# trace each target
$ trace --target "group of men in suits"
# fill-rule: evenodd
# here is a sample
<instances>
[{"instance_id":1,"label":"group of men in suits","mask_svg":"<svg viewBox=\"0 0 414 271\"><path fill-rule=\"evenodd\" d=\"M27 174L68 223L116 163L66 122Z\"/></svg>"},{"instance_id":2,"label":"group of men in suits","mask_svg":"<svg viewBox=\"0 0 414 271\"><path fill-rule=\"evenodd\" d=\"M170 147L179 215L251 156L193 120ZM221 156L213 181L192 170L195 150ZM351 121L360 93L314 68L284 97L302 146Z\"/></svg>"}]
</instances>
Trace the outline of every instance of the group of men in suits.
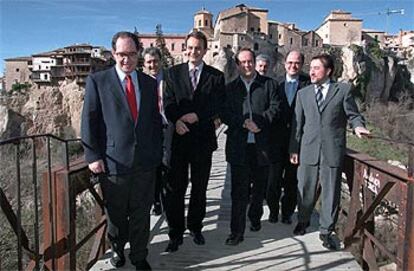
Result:
<instances>
[{"instance_id":1,"label":"group of men in suits","mask_svg":"<svg viewBox=\"0 0 414 271\"><path fill-rule=\"evenodd\" d=\"M165 190L164 207L169 228L169 241L165 252L175 252L183 242L184 231L188 229L195 245L204 245L206 241L202 233L203 222L206 212L206 192L211 168L212 152L217 149L216 129L224 122L227 126L226 158L231 168L232 202L230 234L226 240L226 245L237 245L243 241L247 215L250 221L250 231L260 231L263 212L263 199L267 200L270 210L269 222L277 223L279 215L279 203L281 195L281 222L291 224L298 196L299 214L294 234L305 234L315 199L315 192L318 178L322 186L321 240L326 247L334 249L330 238L336 220L339 203L339 186L340 169L345 147L345 121L350 120L358 136L368 133L351 95L349 86L329 81L333 71L332 59L325 55L315 57L311 63L311 85L303 89L309 82L309 77L299 74L305 58L300 52L292 51L285 58L286 76L276 81L255 71L256 60L254 50L241 48L235 57L240 76L225 85L223 73L203 62L203 58L207 51L207 39L202 32L191 32L186 39L186 53L188 62L174 66L167 70L161 70L161 55L158 49L150 48L144 51L144 74L137 70L139 44L135 34L120 31L113 36L112 51L116 64L113 68L90 75L87 80L81 130L86 160L92 173L99 174L108 222L108 237L111 242L112 256L110 261L115 268L125 265L124 244L130 242L130 260L137 270L151 270L146 258L149 235L150 208L154 201L154 213L161 213L161 186ZM185 194L190 181L191 189L187 218L185 218ZM298 179L295 173L299 163ZM266 73L268 65L263 65Z\"/></svg>"}]
</instances>

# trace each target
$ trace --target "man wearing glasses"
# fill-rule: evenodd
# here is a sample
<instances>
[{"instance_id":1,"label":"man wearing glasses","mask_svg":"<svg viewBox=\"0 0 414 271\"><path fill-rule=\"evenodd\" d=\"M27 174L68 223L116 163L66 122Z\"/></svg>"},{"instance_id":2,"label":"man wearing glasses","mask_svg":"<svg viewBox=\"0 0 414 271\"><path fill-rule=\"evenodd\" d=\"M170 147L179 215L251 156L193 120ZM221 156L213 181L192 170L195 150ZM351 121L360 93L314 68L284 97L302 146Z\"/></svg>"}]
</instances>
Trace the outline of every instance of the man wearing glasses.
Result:
<instances>
[{"instance_id":1,"label":"man wearing glasses","mask_svg":"<svg viewBox=\"0 0 414 271\"><path fill-rule=\"evenodd\" d=\"M147 246L149 237L150 217L150 209L153 201L156 167L161 163L162 149L162 132L161 119L158 109L158 102L156 81L149 76L137 71L139 42L136 36L129 32L117 32L112 39L112 53L116 63L113 68L90 75L87 79L81 127L81 135L85 150L85 159L89 165L89 169L95 174L99 174L101 187L104 199L108 223L108 237L111 243L112 255L110 261L113 266L118 268L125 264L124 245L130 242L130 260L137 270L150 270L151 268L146 259L148 253Z\"/></svg>"},{"instance_id":2,"label":"man wearing glasses","mask_svg":"<svg viewBox=\"0 0 414 271\"><path fill-rule=\"evenodd\" d=\"M292 224L292 215L295 210L297 202L297 165L290 164L289 157L288 148L291 128L291 124L295 106L296 95L298 90L310 84L310 80L309 76L301 72L304 61L304 55L297 50L288 52L285 59L285 74L277 79L279 95L281 98L281 117L272 123L271 134L271 145L270 155L271 163L269 171L269 176L266 199L270 211L269 220L270 223L277 223L279 219L279 209L281 209L281 222L285 224ZM281 200L281 208L279 208L280 204Z\"/></svg>"}]
</instances>

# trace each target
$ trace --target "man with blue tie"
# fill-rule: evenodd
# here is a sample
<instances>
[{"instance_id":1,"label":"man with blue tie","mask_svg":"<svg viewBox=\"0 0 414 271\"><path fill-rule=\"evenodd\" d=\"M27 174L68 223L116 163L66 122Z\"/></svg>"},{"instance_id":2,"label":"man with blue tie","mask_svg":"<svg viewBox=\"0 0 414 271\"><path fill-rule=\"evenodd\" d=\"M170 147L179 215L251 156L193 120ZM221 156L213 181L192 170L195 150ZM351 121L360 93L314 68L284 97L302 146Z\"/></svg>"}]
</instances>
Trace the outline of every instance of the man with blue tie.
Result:
<instances>
[{"instance_id":1,"label":"man with blue tie","mask_svg":"<svg viewBox=\"0 0 414 271\"><path fill-rule=\"evenodd\" d=\"M137 270L150 270L151 268L146 259L148 252L147 246L149 238L150 218L150 210L153 200L156 169L161 163L162 149L162 140L161 119L158 108L157 82L149 76L136 70L140 45L138 39L135 34L128 32L118 32L112 38L112 53L117 65L109 69L92 74L87 78L81 126L81 135L85 151L85 159L89 165L89 169L95 174L99 174L100 184L104 198L108 227L108 238L111 243L112 255L110 262L116 268L121 267L125 264L124 247L126 243L130 242L130 260Z\"/></svg>"},{"instance_id":2,"label":"man with blue tie","mask_svg":"<svg viewBox=\"0 0 414 271\"><path fill-rule=\"evenodd\" d=\"M281 202L281 222L285 224L292 224L291 218L296 208L297 196L297 166L290 163L289 158L288 148L290 136L292 118L295 105L295 99L297 91L310 83L310 78L301 72L304 61L304 55L298 51L291 51L286 56L284 65L286 73L278 79L278 89L281 100L281 117L272 122L271 131L271 148L270 155L271 163L267 188L266 199L270 211L269 220L270 223L277 223L279 219L280 200ZM283 195L281 199L282 191Z\"/></svg>"}]
</instances>

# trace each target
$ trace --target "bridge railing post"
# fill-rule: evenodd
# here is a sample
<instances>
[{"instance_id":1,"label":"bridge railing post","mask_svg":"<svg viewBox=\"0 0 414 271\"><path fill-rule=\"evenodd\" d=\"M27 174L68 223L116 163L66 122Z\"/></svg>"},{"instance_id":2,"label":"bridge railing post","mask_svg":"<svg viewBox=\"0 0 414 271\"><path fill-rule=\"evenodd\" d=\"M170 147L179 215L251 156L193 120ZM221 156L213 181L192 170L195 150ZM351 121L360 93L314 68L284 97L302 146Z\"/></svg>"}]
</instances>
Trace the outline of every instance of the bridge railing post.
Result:
<instances>
[{"instance_id":1,"label":"bridge railing post","mask_svg":"<svg viewBox=\"0 0 414 271\"><path fill-rule=\"evenodd\" d=\"M414 209L414 180L413 176L414 166L414 148L410 144L409 148L408 159L408 176L411 182L407 183L406 213L406 218L404 238L404 242L403 249L404 247L403 264L403 270L414 270Z\"/></svg>"}]
</instances>

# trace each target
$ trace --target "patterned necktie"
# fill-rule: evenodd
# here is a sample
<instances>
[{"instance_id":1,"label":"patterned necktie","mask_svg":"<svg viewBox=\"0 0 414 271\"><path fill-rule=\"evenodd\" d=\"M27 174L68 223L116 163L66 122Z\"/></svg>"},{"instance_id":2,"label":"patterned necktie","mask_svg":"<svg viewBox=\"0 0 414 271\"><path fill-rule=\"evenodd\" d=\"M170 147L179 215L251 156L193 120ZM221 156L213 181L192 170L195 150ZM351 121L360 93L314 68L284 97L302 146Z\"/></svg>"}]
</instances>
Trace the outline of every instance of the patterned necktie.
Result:
<instances>
[{"instance_id":1,"label":"patterned necktie","mask_svg":"<svg viewBox=\"0 0 414 271\"><path fill-rule=\"evenodd\" d=\"M136 99L135 88L130 75L127 75L126 78L126 94L128 103L132 117L135 123L137 120L138 114L137 103Z\"/></svg>"},{"instance_id":2,"label":"patterned necktie","mask_svg":"<svg viewBox=\"0 0 414 271\"><path fill-rule=\"evenodd\" d=\"M195 91L197 86L197 69L195 66L191 71L190 73L191 81L193 89L193 91Z\"/></svg>"},{"instance_id":3,"label":"patterned necktie","mask_svg":"<svg viewBox=\"0 0 414 271\"><path fill-rule=\"evenodd\" d=\"M320 112L323 102L323 96L322 91L323 87L322 85L318 85L317 88L316 97L316 101Z\"/></svg>"}]
</instances>

